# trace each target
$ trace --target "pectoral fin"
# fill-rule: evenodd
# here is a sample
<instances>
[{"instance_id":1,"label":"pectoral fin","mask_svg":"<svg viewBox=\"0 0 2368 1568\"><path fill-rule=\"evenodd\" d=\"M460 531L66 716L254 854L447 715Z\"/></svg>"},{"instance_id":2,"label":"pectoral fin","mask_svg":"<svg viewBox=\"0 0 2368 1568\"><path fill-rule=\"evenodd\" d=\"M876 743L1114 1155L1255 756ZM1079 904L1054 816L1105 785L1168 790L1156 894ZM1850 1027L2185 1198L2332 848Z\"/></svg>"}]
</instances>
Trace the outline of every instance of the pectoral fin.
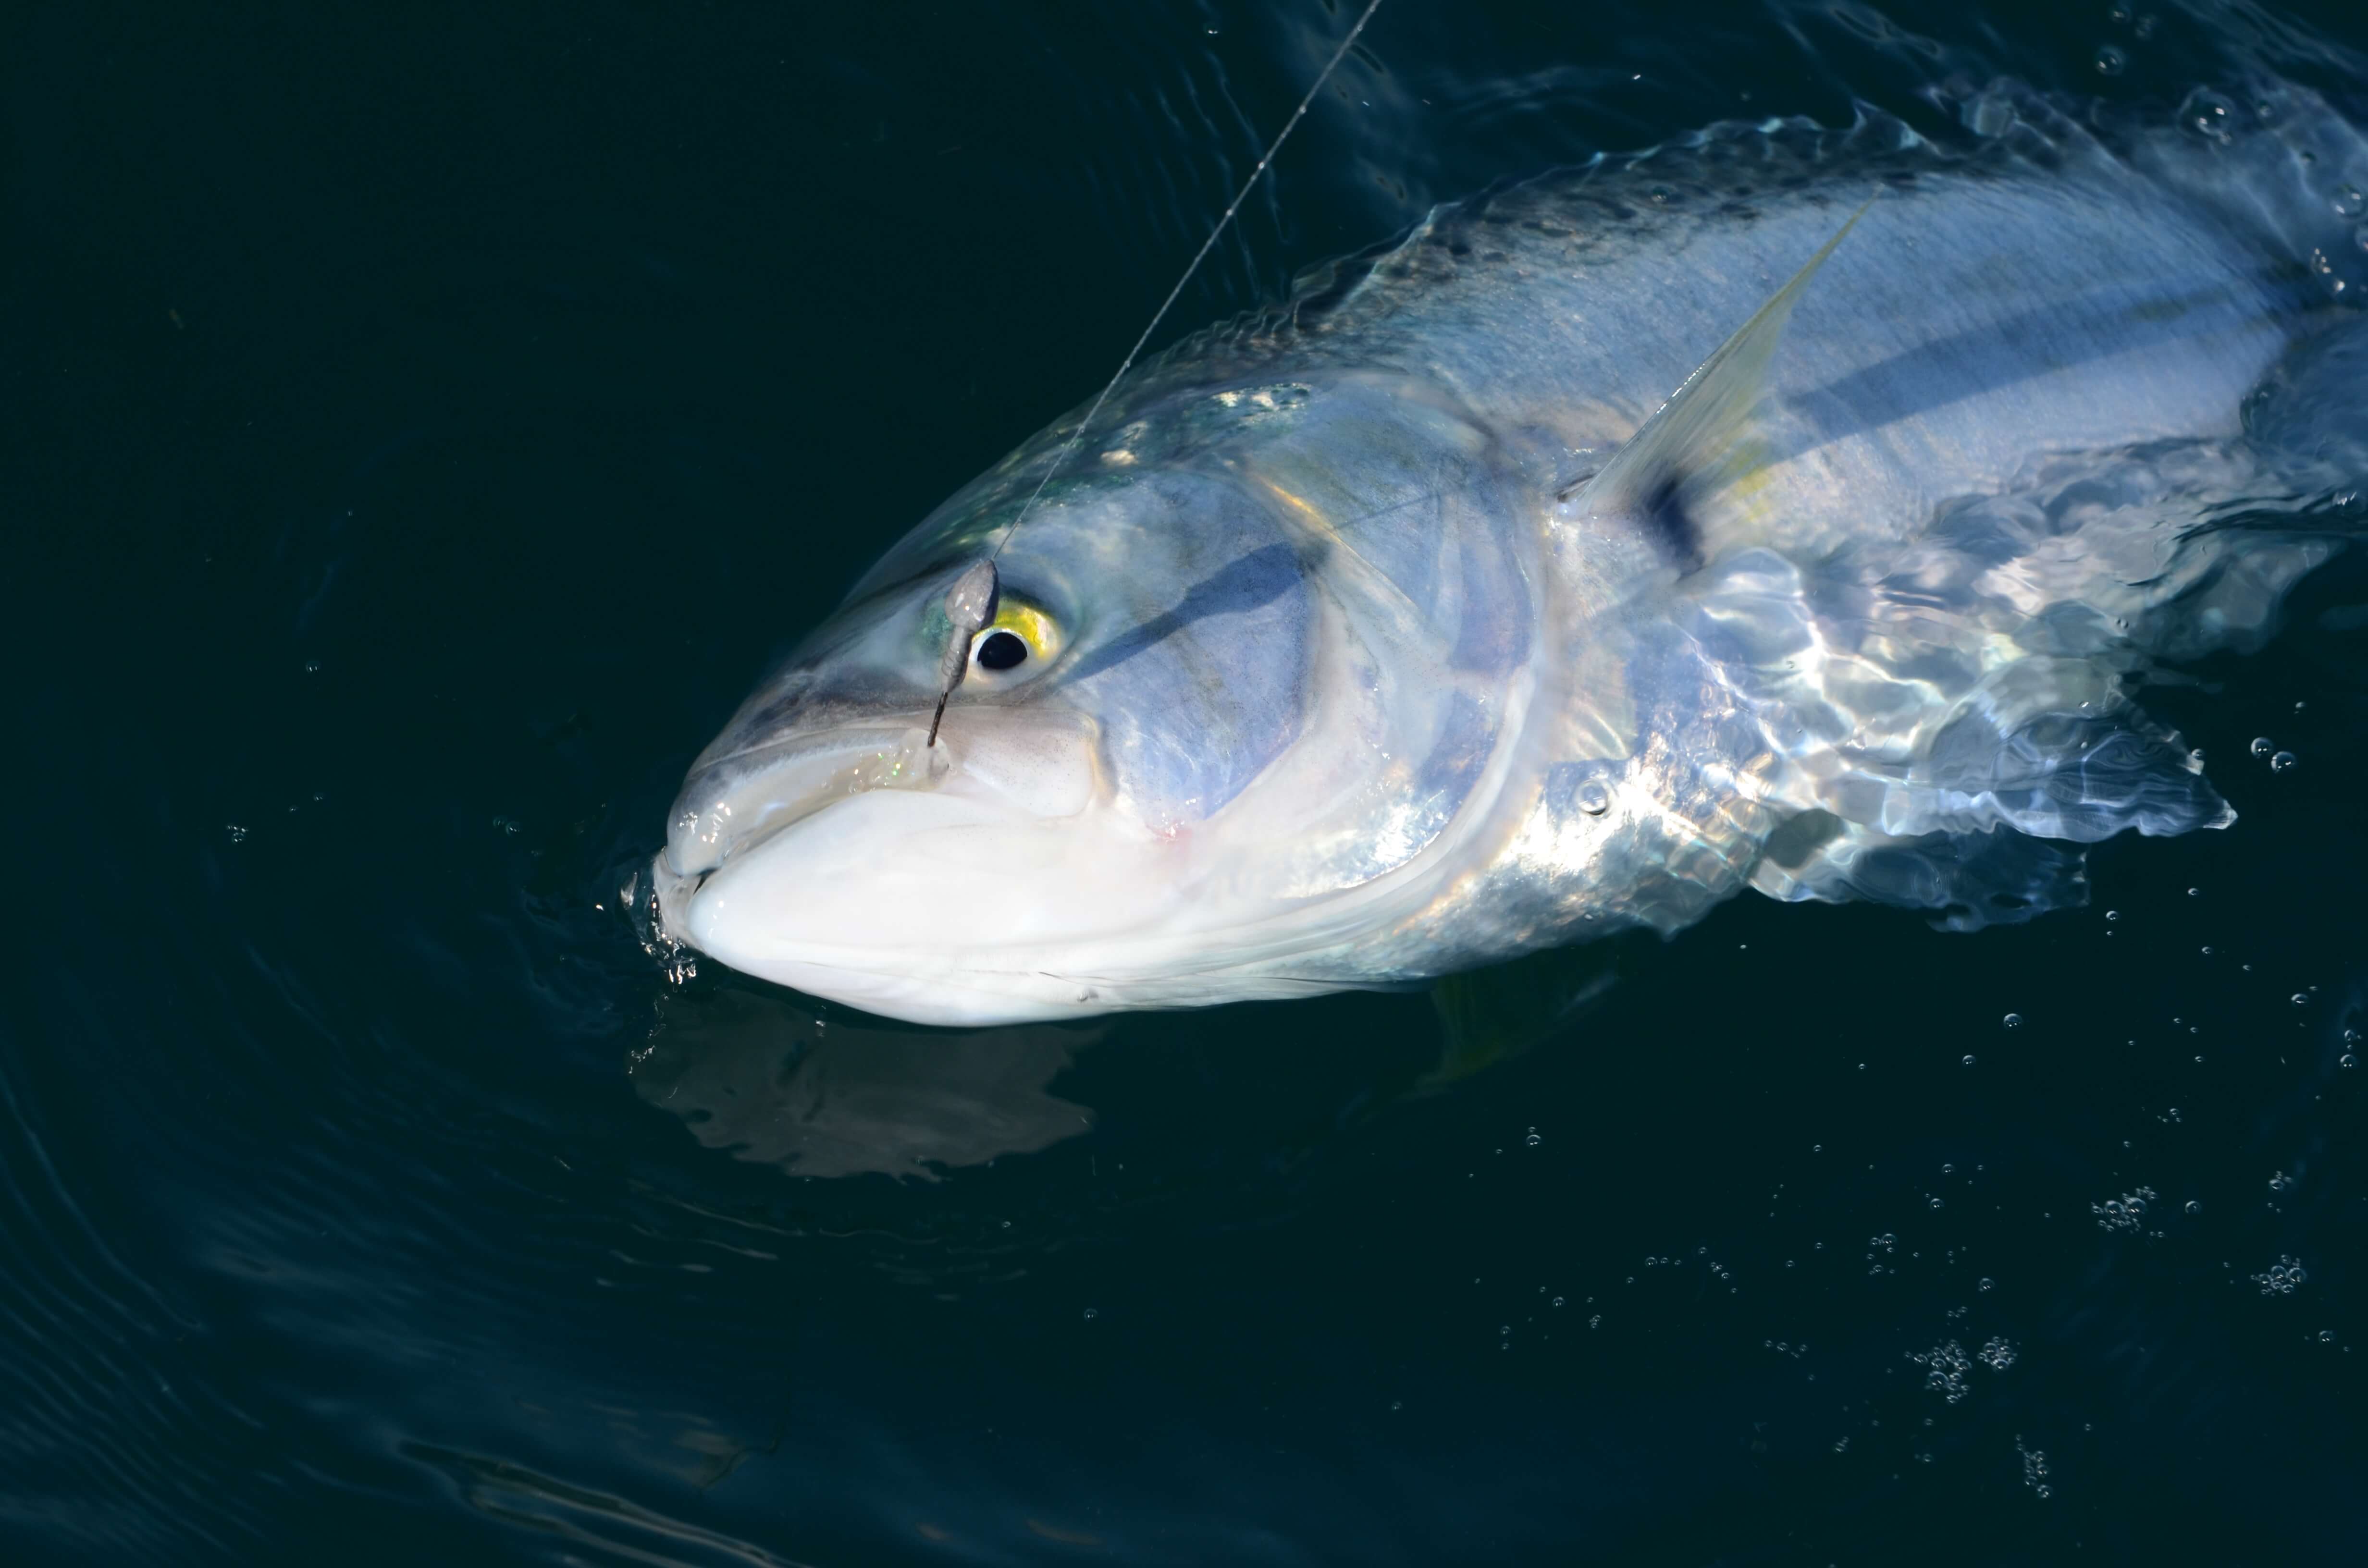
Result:
<instances>
[{"instance_id":1,"label":"pectoral fin","mask_svg":"<svg viewBox=\"0 0 2368 1568\"><path fill-rule=\"evenodd\" d=\"M1640 518L1664 536L1673 554L1693 565L1716 552L1714 540L1702 540L1683 503L1687 488L1706 478L1726 478L1753 411L1765 393L1777 348L1794 306L1819 268L1872 204L1871 198L1750 319L1704 360L1600 471L1566 494L1589 517Z\"/></svg>"},{"instance_id":2,"label":"pectoral fin","mask_svg":"<svg viewBox=\"0 0 2368 1568\"><path fill-rule=\"evenodd\" d=\"M1611 989L1636 945L1635 932L1576 947L1538 951L1489 968L1448 976L1435 983L1430 994L1443 1036L1440 1061L1416 1085L1417 1092L1433 1092L1520 1054L1571 1028L1575 1019Z\"/></svg>"}]
</instances>

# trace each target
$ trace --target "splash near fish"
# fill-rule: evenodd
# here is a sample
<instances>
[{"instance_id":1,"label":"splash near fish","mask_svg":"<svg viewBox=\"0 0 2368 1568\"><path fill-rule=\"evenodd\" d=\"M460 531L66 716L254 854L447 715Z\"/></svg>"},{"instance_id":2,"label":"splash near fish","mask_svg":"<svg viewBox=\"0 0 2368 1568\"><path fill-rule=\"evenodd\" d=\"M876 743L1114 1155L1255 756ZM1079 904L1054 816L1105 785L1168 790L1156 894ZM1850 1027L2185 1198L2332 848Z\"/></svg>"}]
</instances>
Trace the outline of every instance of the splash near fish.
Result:
<instances>
[{"instance_id":1,"label":"splash near fish","mask_svg":"<svg viewBox=\"0 0 2368 1568\"><path fill-rule=\"evenodd\" d=\"M2083 846L2123 832L2174 835L2234 821L2194 756L2135 699L2152 670L2269 639L2289 590L2368 523L2368 256L2354 237L2368 144L2343 114L2302 86L2256 82L2242 111L2142 115L1997 85L1953 104L1962 132L1935 140L1871 108L1846 128L1789 119L1724 126L1439 208L1401 239L1308 273L1282 304L1199 334L1137 367L948 501L877 563L692 766L655 869L665 929L732 967L862 1008L927 1024L1004 1023L1408 983L1626 928L1674 933L1747 888L1781 900L1876 900L1969 929L2084 902Z\"/></svg>"}]
</instances>

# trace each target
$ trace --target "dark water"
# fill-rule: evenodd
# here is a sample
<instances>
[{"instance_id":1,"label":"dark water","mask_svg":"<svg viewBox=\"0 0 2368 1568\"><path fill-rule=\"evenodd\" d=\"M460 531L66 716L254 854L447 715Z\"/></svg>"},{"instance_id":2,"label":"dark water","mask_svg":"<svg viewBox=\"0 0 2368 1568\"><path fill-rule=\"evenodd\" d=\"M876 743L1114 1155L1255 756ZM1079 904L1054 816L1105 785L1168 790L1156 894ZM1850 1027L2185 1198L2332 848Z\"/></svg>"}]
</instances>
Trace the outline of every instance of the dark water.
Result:
<instances>
[{"instance_id":1,"label":"dark water","mask_svg":"<svg viewBox=\"0 0 2368 1568\"><path fill-rule=\"evenodd\" d=\"M2151 690L2243 815L2232 832L2100 848L2094 908L1964 937L1895 911L1734 903L1696 931L1585 957L1617 983L1557 1027L1533 1027L1568 980L1532 968L1443 999L1381 995L973 1035L900 1029L715 970L669 975L618 909L685 766L767 662L933 503L1104 377L1348 22L1324 3L655 7L600 1L491 7L58 6L1 19L0 500L9 522L18 832L13 982L0 1021L0 1559L13 1562L2351 1562L2368 1553L2368 1131L2344 1033L2363 1021L2368 571L2339 561L2305 587L2276 645ZM1276 292L1291 273L1485 181L1744 113L1846 117L1853 95L1931 124L1918 89L1954 73L2168 101L2239 57L2340 86L2368 21L2064 6L1388 5L1178 312L1171 334ZM2302 759L2282 774L2247 754L2258 734Z\"/></svg>"}]
</instances>

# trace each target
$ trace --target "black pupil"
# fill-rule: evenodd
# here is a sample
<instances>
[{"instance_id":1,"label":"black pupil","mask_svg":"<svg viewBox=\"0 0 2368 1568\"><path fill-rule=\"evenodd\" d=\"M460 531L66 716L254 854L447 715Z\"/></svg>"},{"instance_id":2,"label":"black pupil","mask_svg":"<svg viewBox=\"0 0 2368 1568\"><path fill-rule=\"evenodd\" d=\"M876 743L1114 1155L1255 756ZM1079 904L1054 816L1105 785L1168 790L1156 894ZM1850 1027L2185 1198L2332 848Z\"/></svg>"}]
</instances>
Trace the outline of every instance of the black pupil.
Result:
<instances>
[{"instance_id":1,"label":"black pupil","mask_svg":"<svg viewBox=\"0 0 2368 1568\"><path fill-rule=\"evenodd\" d=\"M985 637L979 645L976 653L977 662L982 668L994 671L1008 670L1021 664L1028 655L1027 646L1019 637L1008 631L997 631Z\"/></svg>"}]
</instances>

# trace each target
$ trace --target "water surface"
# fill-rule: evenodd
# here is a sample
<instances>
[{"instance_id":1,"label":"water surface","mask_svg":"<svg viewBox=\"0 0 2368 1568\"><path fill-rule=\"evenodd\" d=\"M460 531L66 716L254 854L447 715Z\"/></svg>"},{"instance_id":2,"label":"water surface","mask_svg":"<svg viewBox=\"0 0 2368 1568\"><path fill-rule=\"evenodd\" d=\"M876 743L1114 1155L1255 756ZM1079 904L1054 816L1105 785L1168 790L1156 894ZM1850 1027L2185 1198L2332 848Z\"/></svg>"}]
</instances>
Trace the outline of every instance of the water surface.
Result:
<instances>
[{"instance_id":1,"label":"water surface","mask_svg":"<svg viewBox=\"0 0 2368 1568\"><path fill-rule=\"evenodd\" d=\"M1326 4L1002 4L940 7L51 8L7 27L0 463L16 551L20 937L0 1036L0 1540L20 1562L2114 1562L2359 1560L2368 1180L2361 1071L2368 706L2368 570L2340 561L2306 585L2273 647L2149 688L2242 815L2233 831L2100 847L2091 908L1964 937L1896 911L1736 902L1674 942L1624 941L1447 990L968 1034L907 1029L645 950L618 904L689 760L764 666L919 515L1108 374L1349 20ZM2357 95L2358 17L2006 6L1455 6L1393 0L1175 313L1170 335L1276 294L1292 274L1488 181L1744 114L1847 115L1855 97L1932 125L1925 86L2005 70L2050 87L2169 100L2240 57Z\"/></svg>"}]
</instances>

